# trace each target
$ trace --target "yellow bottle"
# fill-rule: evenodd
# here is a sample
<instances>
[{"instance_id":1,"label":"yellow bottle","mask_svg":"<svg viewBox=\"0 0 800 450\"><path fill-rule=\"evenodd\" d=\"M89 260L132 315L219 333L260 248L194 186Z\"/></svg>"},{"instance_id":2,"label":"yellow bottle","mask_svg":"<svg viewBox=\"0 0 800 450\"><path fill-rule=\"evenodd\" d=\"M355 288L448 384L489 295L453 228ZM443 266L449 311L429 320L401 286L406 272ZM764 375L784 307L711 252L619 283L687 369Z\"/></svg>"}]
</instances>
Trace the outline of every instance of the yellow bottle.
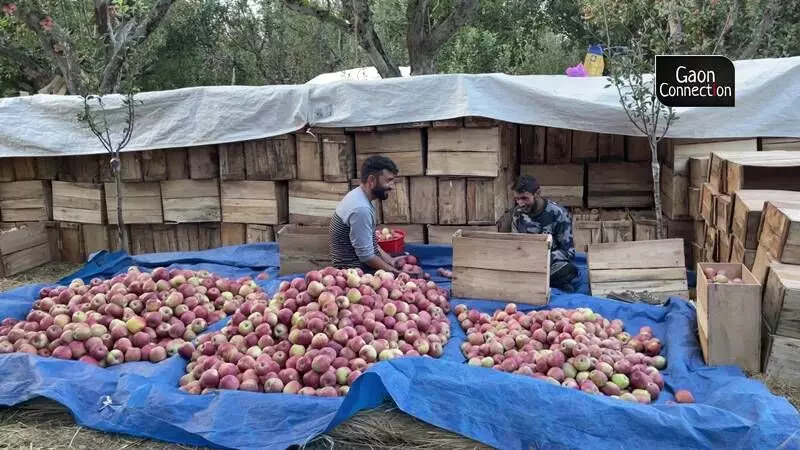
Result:
<instances>
[{"instance_id":1,"label":"yellow bottle","mask_svg":"<svg viewBox=\"0 0 800 450\"><path fill-rule=\"evenodd\" d=\"M604 61L602 49L600 45L593 45L589 47L584 62L584 67L587 73L587 76L602 76L604 68Z\"/></svg>"}]
</instances>

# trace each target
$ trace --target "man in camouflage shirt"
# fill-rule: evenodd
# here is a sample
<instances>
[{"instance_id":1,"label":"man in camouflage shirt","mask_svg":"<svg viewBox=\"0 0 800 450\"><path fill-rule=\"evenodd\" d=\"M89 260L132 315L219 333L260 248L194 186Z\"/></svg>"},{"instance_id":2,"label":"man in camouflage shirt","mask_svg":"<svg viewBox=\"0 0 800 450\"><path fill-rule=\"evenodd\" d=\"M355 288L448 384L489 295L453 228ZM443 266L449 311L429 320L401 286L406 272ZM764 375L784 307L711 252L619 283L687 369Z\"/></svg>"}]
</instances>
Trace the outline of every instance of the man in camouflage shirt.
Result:
<instances>
[{"instance_id":1,"label":"man in camouflage shirt","mask_svg":"<svg viewBox=\"0 0 800 450\"><path fill-rule=\"evenodd\" d=\"M553 238L551 255L550 282L551 286L569 292L574 291L570 283L578 274L577 267L572 263L575 256L571 219L567 211L556 203L541 196L540 185L534 177L528 176L521 176L512 189L516 204L512 212L512 233L550 234Z\"/></svg>"}]
</instances>

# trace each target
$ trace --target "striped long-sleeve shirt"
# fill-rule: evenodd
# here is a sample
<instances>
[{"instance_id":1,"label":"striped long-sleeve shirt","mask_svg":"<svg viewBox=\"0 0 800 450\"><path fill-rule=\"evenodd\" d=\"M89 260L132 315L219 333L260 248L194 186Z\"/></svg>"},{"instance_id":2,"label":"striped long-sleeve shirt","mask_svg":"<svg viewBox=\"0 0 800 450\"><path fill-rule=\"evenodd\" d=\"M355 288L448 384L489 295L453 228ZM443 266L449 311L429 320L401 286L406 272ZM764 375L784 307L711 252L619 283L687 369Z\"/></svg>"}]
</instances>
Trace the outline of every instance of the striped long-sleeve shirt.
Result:
<instances>
[{"instance_id":1,"label":"striped long-sleeve shirt","mask_svg":"<svg viewBox=\"0 0 800 450\"><path fill-rule=\"evenodd\" d=\"M376 213L373 205L359 185L349 192L338 205L331 219L329 226L329 240L331 261L334 267L341 268L356 268L369 269L364 263L378 253L378 242L375 234L376 220Z\"/></svg>"}]
</instances>

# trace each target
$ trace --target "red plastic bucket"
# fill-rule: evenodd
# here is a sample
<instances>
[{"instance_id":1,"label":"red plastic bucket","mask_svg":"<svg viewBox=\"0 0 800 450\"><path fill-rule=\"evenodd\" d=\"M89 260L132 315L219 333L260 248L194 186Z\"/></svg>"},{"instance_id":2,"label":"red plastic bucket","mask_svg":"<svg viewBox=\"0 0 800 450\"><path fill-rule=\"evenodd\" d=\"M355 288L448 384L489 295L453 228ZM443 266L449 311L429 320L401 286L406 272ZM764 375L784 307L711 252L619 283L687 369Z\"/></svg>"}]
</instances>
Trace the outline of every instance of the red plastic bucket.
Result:
<instances>
[{"instance_id":1,"label":"red plastic bucket","mask_svg":"<svg viewBox=\"0 0 800 450\"><path fill-rule=\"evenodd\" d=\"M385 240L378 239L378 245L385 251L390 254L395 254L404 252L404 240L406 235L404 231L400 229L393 229L392 232L399 235L399 237Z\"/></svg>"}]
</instances>

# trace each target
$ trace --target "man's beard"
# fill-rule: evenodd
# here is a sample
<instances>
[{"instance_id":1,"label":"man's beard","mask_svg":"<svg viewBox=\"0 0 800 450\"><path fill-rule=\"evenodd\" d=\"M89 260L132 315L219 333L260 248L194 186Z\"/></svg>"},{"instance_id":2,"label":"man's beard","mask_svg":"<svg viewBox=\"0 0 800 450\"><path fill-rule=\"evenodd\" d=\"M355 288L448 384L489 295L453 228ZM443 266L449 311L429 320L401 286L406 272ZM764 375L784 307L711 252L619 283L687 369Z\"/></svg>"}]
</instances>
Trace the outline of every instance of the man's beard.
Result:
<instances>
[{"instance_id":1,"label":"man's beard","mask_svg":"<svg viewBox=\"0 0 800 450\"><path fill-rule=\"evenodd\" d=\"M380 187L376 186L376 187L372 189L372 194L377 198L381 200L387 200L390 190L383 187Z\"/></svg>"}]
</instances>

